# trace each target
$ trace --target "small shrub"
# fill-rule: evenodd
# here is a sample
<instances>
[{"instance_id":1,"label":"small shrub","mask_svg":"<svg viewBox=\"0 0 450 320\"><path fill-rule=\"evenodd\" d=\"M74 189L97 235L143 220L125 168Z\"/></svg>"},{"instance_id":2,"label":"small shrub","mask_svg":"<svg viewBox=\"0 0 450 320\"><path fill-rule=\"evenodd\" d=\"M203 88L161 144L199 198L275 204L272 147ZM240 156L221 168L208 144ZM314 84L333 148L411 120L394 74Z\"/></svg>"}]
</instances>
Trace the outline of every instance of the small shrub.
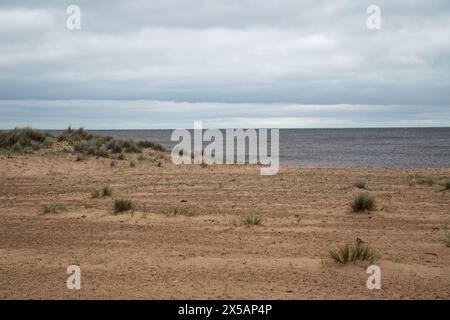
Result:
<instances>
[{"instance_id":1,"label":"small shrub","mask_svg":"<svg viewBox=\"0 0 450 320\"><path fill-rule=\"evenodd\" d=\"M95 156L106 158L109 158L109 154L107 150L102 148L98 148L100 149L95 150Z\"/></svg>"},{"instance_id":2,"label":"small shrub","mask_svg":"<svg viewBox=\"0 0 450 320\"><path fill-rule=\"evenodd\" d=\"M85 159L85 157L81 154L77 154L76 160L77 162L82 161L86 160Z\"/></svg>"},{"instance_id":3,"label":"small shrub","mask_svg":"<svg viewBox=\"0 0 450 320\"><path fill-rule=\"evenodd\" d=\"M142 161L146 160L145 156L141 154L139 154L137 158L138 161Z\"/></svg>"},{"instance_id":4,"label":"small shrub","mask_svg":"<svg viewBox=\"0 0 450 320\"><path fill-rule=\"evenodd\" d=\"M366 182L363 180L358 180L354 182L353 185L355 187L356 187L360 189L365 189L366 187Z\"/></svg>"},{"instance_id":5,"label":"small shrub","mask_svg":"<svg viewBox=\"0 0 450 320\"><path fill-rule=\"evenodd\" d=\"M111 160L110 166L112 167L116 167L117 166L117 162L113 160L112 162Z\"/></svg>"},{"instance_id":6,"label":"small shrub","mask_svg":"<svg viewBox=\"0 0 450 320\"><path fill-rule=\"evenodd\" d=\"M55 214L66 210L66 206L62 204L44 204L41 206L41 210L43 214L51 214L49 213Z\"/></svg>"},{"instance_id":7,"label":"small shrub","mask_svg":"<svg viewBox=\"0 0 450 320\"><path fill-rule=\"evenodd\" d=\"M157 167L162 167L162 164L159 160L157 163Z\"/></svg>"},{"instance_id":8,"label":"small shrub","mask_svg":"<svg viewBox=\"0 0 450 320\"><path fill-rule=\"evenodd\" d=\"M262 221L263 222L261 217L254 215L247 215L243 220L243 224L248 226L257 225L262 225Z\"/></svg>"},{"instance_id":9,"label":"small shrub","mask_svg":"<svg viewBox=\"0 0 450 320\"><path fill-rule=\"evenodd\" d=\"M355 198L350 205L351 209L355 212L359 212L370 211L374 210L376 207L376 203L374 198L372 197L367 193L359 193Z\"/></svg>"},{"instance_id":10,"label":"small shrub","mask_svg":"<svg viewBox=\"0 0 450 320\"><path fill-rule=\"evenodd\" d=\"M114 202L114 214L117 214L125 212L130 210L134 210L135 207L132 201L131 200L123 199L116 199Z\"/></svg>"},{"instance_id":11,"label":"small shrub","mask_svg":"<svg viewBox=\"0 0 450 320\"><path fill-rule=\"evenodd\" d=\"M137 164L133 161L130 162L130 167L135 167L136 165Z\"/></svg>"},{"instance_id":12,"label":"small shrub","mask_svg":"<svg viewBox=\"0 0 450 320\"><path fill-rule=\"evenodd\" d=\"M349 262L353 262L354 263L358 261L369 261L367 262L372 263L377 259L377 255L375 251L358 239L352 244L347 244L337 249L333 249L329 250L329 255L336 263L345 264Z\"/></svg>"}]
</instances>

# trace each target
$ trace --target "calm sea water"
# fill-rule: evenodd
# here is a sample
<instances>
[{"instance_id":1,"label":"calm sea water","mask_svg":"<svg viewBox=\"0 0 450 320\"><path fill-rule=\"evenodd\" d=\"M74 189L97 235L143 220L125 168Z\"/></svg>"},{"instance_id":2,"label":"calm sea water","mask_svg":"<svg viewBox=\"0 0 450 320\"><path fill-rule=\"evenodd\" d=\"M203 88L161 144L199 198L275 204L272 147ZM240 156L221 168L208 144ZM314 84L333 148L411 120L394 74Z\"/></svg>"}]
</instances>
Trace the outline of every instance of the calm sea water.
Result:
<instances>
[{"instance_id":1,"label":"calm sea water","mask_svg":"<svg viewBox=\"0 0 450 320\"><path fill-rule=\"evenodd\" d=\"M293 164L323 167L371 167L404 168L450 167L450 128L373 128L368 129L280 129L280 162L286 164ZM95 132L123 138L148 139L158 140L170 149L178 142L170 142L172 130L92 130Z\"/></svg>"}]
</instances>

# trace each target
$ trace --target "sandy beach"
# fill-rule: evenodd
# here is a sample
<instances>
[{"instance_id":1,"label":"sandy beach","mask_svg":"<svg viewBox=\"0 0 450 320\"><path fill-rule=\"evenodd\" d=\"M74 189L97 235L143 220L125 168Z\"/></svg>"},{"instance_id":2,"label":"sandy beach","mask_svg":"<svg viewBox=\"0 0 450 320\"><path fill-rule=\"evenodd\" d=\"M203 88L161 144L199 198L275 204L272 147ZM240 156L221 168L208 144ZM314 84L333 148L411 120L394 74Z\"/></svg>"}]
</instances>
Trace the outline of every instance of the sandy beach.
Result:
<instances>
[{"instance_id":1,"label":"sandy beach","mask_svg":"<svg viewBox=\"0 0 450 320\"><path fill-rule=\"evenodd\" d=\"M186 165L174 166L166 153L148 152L139 160L131 153L122 161L91 157L78 161L72 153L52 152L24 155L0 156L0 299L322 299L450 299L450 249L442 242L450 230L450 193L437 183L416 183L415 177L433 177L436 181L450 177L450 169L348 169L283 166L276 176L260 176L258 166L219 165L215 166ZM381 268L382 289L370 291L366 286L366 263L340 265L331 260L327 252L357 238L370 246L380 255L376 263ZM377 210L370 213L352 213L348 205L360 191L366 191L377 200ZM81 267L81 290L66 289L67 266L73 264ZM135 210L113 215L113 203L116 198L131 199L135 205ZM256 215L262 219L262 225L246 226L241 222L247 215ZM111 188L113 196L93 197L93 191L105 186ZM352 184L360 179L366 182L365 190L361 190ZM55 213L44 211L45 206L55 206Z\"/></svg>"}]
</instances>

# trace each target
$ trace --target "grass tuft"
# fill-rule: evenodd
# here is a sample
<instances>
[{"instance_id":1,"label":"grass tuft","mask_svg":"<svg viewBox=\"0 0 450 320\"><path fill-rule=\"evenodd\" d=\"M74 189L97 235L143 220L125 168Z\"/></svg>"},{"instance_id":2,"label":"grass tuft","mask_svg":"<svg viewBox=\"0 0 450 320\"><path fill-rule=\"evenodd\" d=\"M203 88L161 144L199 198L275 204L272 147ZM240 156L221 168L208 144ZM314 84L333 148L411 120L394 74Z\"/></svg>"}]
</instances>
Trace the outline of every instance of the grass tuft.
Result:
<instances>
[{"instance_id":1,"label":"grass tuft","mask_svg":"<svg viewBox=\"0 0 450 320\"><path fill-rule=\"evenodd\" d=\"M114 214L119 214L130 210L134 210L135 207L133 202L131 200L125 199L116 199L114 202Z\"/></svg>"},{"instance_id":2,"label":"grass tuft","mask_svg":"<svg viewBox=\"0 0 450 320\"><path fill-rule=\"evenodd\" d=\"M54 203L52 204L44 204L41 206L41 210L42 214L55 214L66 210L67 209L65 205L63 204Z\"/></svg>"},{"instance_id":3,"label":"grass tuft","mask_svg":"<svg viewBox=\"0 0 450 320\"><path fill-rule=\"evenodd\" d=\"M101 192L102 192L102 196L105 197L113 196L112 195L112 189L110 187L106 186L104 186Z\"/></svg>"},{"instance_id":4,"label":"grass tuft","mask_svg":"<svg viewBox=\"0 0 450 320\"><path fill-rule=\"evenodd\" d=\"M96 190L98 189L93 190L91 193L92 198L107 197L112 196L112 191L110 187L106 186L105 186L100 190Z\"/></svg>"},{"instance_id":5,"label":"grass tuft","mask_svg":"<svg viewBox=\"0 0 450 320\"><path fill-rule=\"evenodd\" d=\"M367 261L372 264L378 258L377 255L373 249L363 243L361 240L357 239L353 244L347 244L337 249L333 249L329 250L329 255L334 262L342 264L347 264L348 262Z\"/></svg>"},{"instance_id":6,"label":"grass tuft","mask_svg":"<svg viewBox=\"0 0 450 320\"><path fill-rule=\"evenodd\" d=\"M353 212L359 212L370 211L375 210L376 206L376 204L375 199L368 194L368 193L364 192L357 195L353 201L351 202L350 206Z\"/></svg>"},{"instance_id":7,"label":"grass tuft","mask_svg":"<svg viewBox=\"0 0 450 320\"><path fill-rule=\"evenodd\" d=\"M263 222L261 217L254 215L249 215L245 217L244 218L242 222L245 225L249 226L258 225L262 225Z\"/></svg>"}]
</instances>

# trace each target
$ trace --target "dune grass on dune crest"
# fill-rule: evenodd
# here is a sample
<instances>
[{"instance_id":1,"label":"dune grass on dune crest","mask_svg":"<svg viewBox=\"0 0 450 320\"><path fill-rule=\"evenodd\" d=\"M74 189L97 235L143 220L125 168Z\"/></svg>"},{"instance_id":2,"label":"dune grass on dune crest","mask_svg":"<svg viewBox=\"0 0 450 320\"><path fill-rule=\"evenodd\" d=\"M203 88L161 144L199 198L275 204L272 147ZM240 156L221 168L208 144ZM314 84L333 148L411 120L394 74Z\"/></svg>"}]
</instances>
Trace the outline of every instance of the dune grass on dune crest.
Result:
<instances>
[{"instance_id":1,"label":"dune grass on dune crest","mask_svg":"<svg viewBox=\"0 0 450 320\"><path fill-rule=\"evenodd\" d=\"M0 149L4 149L9 150L15 152L24 152L36 150L47 146L51 144L55 140L52 136L47 133L27 127L23 128L16 128L12 130L4 131L0 132Z\"/></svg>"},{"instance_id":2,"label":"dune grass on dune crest","mask_svg":"<svg viewBox=\"0 0 450 320\"><path fill-rule=\"evenodd\" d=\"M141 153L143 149L150 149L161 152L166 152L166 147L155 141L137 141L130 139L119 139L109 136L104 136L88 132L82 128L76 129L69 127L61 132L56 138L48 133L27 127L23 128L16 128L12 130L4 131L0 132L0 149L4 149L15 152L20 152L38 150L51 145L56 142L65 142L72 146L74 151L78 156L77 161L81 161L83 156L94 156L108 158L113 154L132 153Z\"/></svg>"}]
</instances>

